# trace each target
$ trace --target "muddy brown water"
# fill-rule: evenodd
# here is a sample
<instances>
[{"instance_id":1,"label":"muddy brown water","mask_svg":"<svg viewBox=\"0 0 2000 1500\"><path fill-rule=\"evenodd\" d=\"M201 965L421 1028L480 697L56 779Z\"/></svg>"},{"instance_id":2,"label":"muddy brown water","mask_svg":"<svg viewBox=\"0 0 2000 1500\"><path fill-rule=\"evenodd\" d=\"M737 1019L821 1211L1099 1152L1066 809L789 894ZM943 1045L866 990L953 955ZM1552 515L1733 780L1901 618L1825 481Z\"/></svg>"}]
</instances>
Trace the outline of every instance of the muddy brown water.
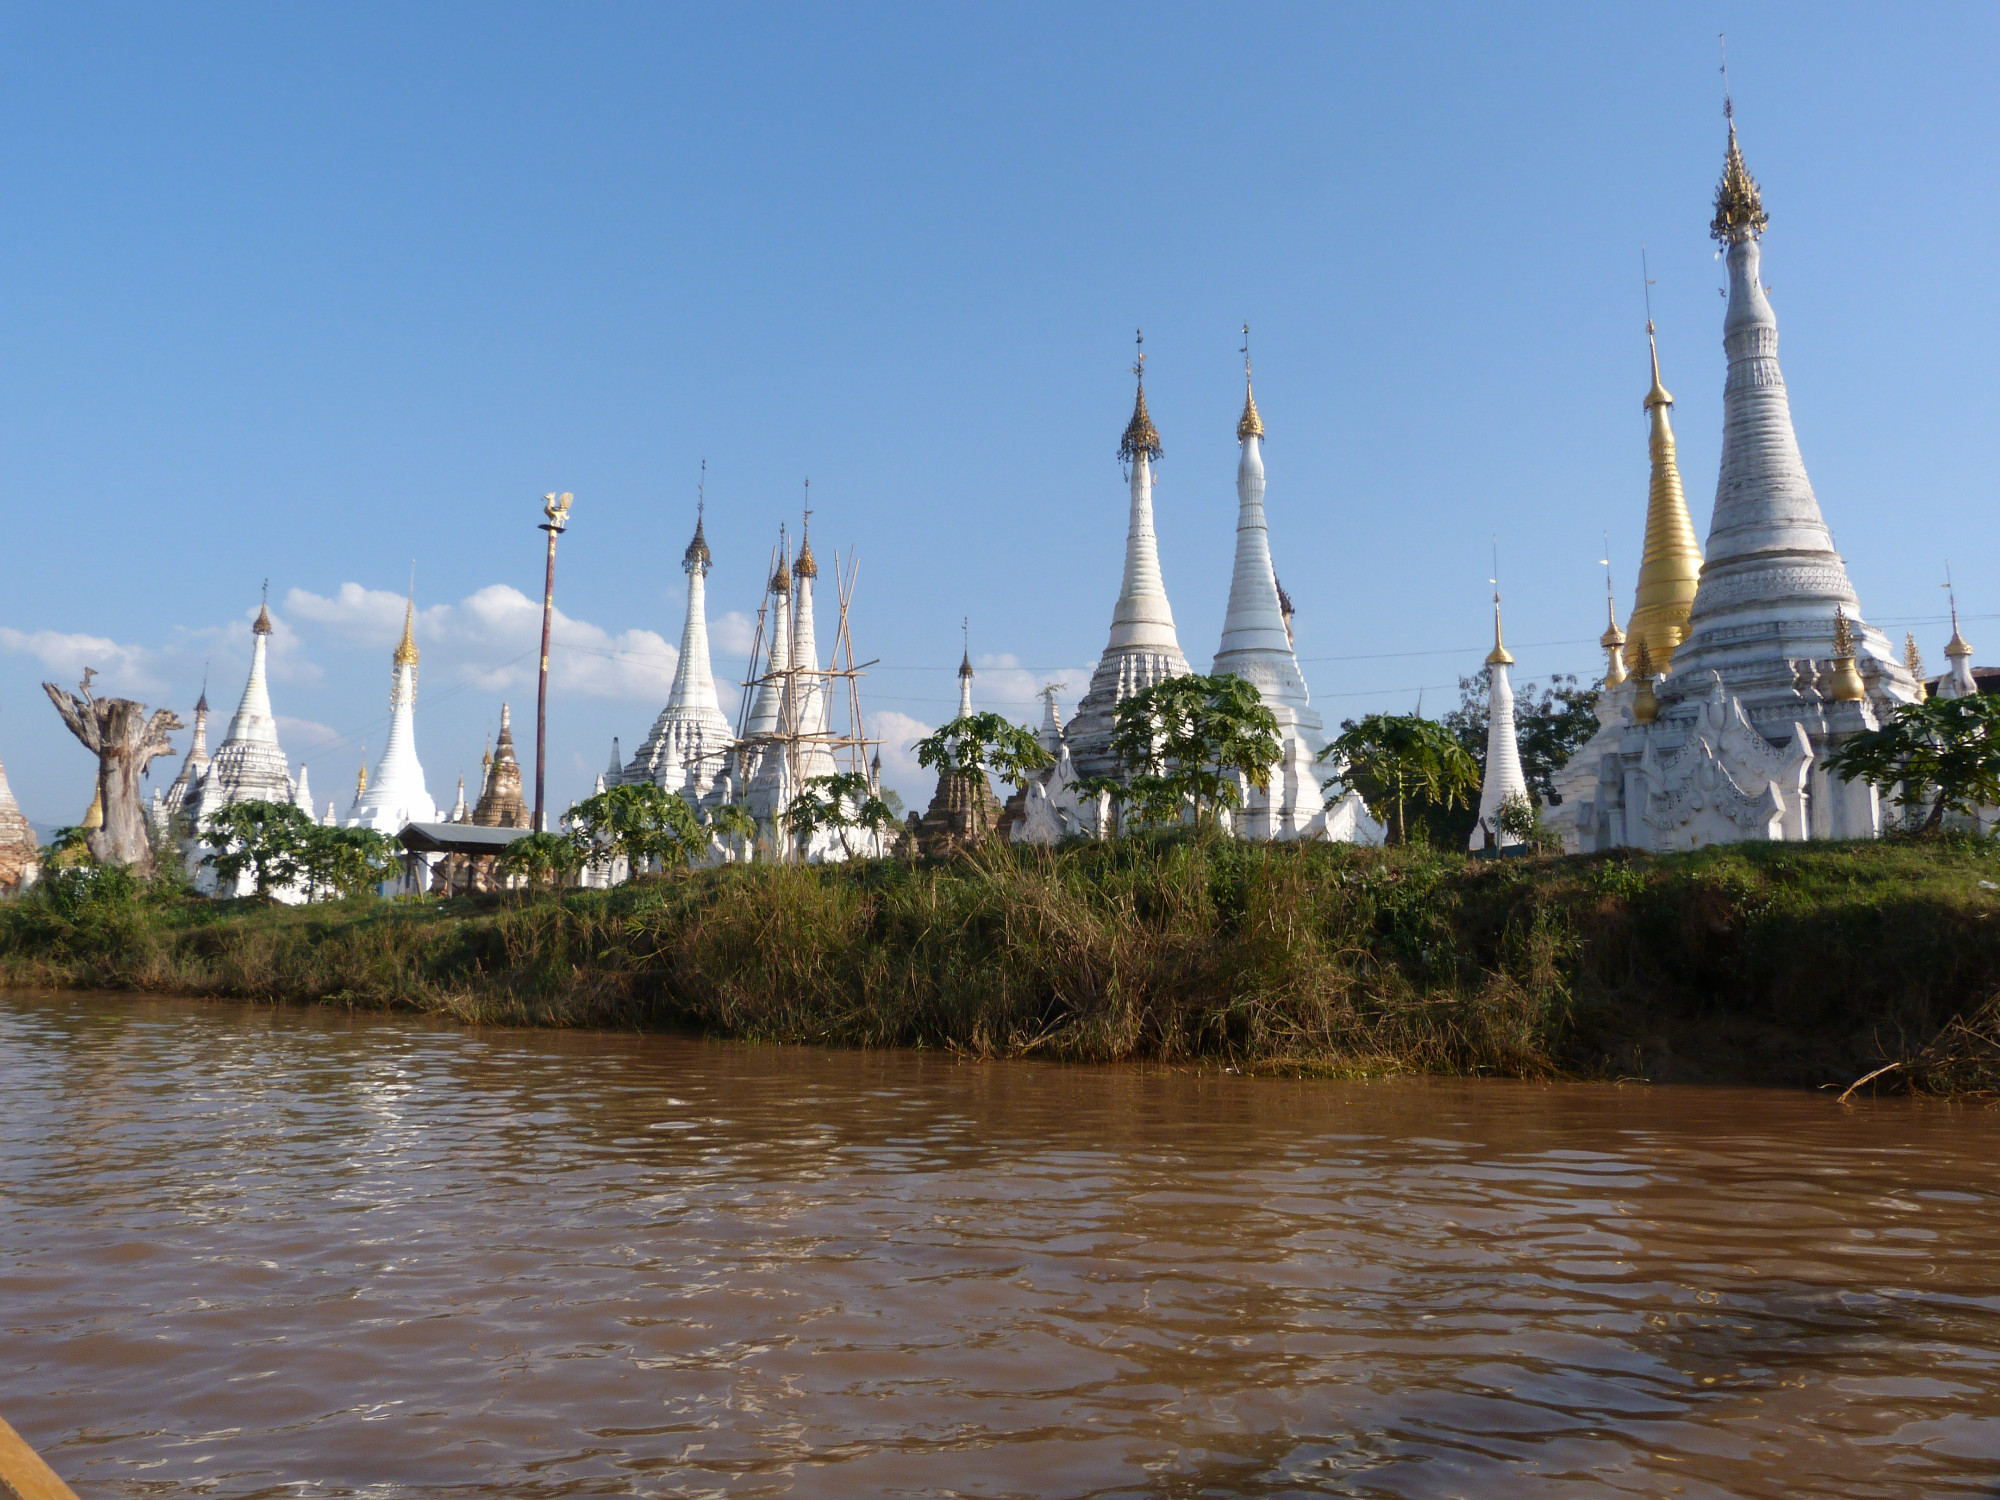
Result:
<instances>
[{"instance_id":1,"label":"muddy brown water","mask_svg":"<svg viewBox=\"0 0 2000 1500\"><path fill-rule=\"evenodd\" d=\"M1892 1100L1839 1107L1807 1093L1464 1081L1314 1082L710 1044L659 1037L464 1030L409 1020L120 997L11 995L0 1003L0 1411L88 1496L1024 1495L1747 1496L2000 1494L2000 1110Z\"/></svg>"}]
</instances>

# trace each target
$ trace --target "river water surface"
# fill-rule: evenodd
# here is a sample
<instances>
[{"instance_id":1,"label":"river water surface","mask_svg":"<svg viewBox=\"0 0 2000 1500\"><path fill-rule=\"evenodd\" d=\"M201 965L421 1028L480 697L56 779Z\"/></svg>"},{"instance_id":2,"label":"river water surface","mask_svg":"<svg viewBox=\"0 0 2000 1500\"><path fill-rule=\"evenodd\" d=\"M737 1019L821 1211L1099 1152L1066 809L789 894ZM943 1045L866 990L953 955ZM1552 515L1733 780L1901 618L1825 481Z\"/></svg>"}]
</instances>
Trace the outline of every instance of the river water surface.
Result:
<instances>
[{"instance_id":1,"label":"river water surface","mask_svg":"<svg viewBox=\"0 0 2000 1500\"><path fill-rule=\"evenodd\" d=\"M1776 1092L1482 1082L1311 1082L718 1045L654 1037L463 1030L414 1021L115 997L0 996L0 1412L90 1496L1022 1495L1728 1496L2000 1494L2000 1111Z\"/></svg>"}]
</instances>

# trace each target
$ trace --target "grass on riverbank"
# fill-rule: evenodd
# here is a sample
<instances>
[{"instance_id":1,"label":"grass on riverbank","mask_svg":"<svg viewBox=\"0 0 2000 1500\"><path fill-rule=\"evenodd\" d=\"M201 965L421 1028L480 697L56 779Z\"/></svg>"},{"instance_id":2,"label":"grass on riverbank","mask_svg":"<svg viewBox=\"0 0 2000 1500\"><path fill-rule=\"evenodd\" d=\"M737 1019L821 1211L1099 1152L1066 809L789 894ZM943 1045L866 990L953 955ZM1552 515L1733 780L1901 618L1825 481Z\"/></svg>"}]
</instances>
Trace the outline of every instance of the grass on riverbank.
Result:
<instances>
[{"instance_id":1,"label":"grass on riverbank","mask_svg":"<svg viewBox=\"0 0 2000 1500\"><path fill-rule=\"evenodd\" d=\"M62 901L32 897L0 906L0 979L11 985L79 986L419 1010L504 1024L679 1028L756 1039L1102 1060L1141 1058L1346 1074L1435 1071L1840 1085L1893 1061L1887 1082L1948 1091L2000 1088L2000 849L1973 839L1727 847L1668 857L1625 855L1480 863L1421 849L1249 845L1184 835L1045 850L997 847L945 862L727 868L566 895L283 908L165 894Z\"/></svg>"}]
</instances>

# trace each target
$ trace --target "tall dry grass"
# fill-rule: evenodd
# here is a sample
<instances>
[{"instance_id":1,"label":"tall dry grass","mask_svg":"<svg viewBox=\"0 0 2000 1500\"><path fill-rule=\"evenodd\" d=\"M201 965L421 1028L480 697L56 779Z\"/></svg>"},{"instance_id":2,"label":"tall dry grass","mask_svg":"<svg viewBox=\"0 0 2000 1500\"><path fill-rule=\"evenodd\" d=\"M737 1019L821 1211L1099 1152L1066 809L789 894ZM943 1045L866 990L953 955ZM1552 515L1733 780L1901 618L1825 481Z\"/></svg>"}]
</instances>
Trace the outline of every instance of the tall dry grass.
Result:
<instances>
[{"instance_id":1,"label":"tall dry grass","mask_svg":"<svg viewBox=\"0 0 2000 1500\"><path fill-rule=\"evenodd\" d=\"M1420 849L1372 851L1325 845L1264 846L1182 835L1042 850L994 846L943 862L720 869L565 896L281 909L144 894L66 909L29 899L0 910L0 974L13 984L43 983L419 1009L501 1024L679 1028L752 1039L1103 1061L1139 1058L1340 1074L1430 1071L1843 1083L1888 1060L1906 1083L1962 1090L1995 1083L1991 1001L2000 988L2000 890L1992 848L1976 841L1732 848L1669 858L1540 859L1484 864Z\"/></svg>"}]
</instances>

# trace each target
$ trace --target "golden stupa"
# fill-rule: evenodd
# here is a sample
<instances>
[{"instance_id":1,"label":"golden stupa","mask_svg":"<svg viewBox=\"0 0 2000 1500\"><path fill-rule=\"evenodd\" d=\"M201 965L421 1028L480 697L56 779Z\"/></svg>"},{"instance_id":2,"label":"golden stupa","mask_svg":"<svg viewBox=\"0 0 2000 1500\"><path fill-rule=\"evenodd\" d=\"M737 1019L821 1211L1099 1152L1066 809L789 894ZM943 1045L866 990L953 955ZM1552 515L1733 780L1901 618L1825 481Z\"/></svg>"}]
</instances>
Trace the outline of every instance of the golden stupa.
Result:
<instances>
[{"instance_id":1,"label":"golden stupa","mask_svg":"<svg viewBox=\"0 0 2000 1500\"><path fill-rule=\"evenodd\" d=\"M1676 457L1676 446L1669 415L1673 400L1660 379L1654 324L1647 322L1653 381L1643 404L1651 419L1649 446L1651 475L1644 545L1630 620L1626 631L1625 660L1636 665L1639 646L1645 644L1654 673L1670 671L1673 652L1686 637L1688 622L1702 568L1702 555L1688 511Z\"/></svg>"}]
</instances>

